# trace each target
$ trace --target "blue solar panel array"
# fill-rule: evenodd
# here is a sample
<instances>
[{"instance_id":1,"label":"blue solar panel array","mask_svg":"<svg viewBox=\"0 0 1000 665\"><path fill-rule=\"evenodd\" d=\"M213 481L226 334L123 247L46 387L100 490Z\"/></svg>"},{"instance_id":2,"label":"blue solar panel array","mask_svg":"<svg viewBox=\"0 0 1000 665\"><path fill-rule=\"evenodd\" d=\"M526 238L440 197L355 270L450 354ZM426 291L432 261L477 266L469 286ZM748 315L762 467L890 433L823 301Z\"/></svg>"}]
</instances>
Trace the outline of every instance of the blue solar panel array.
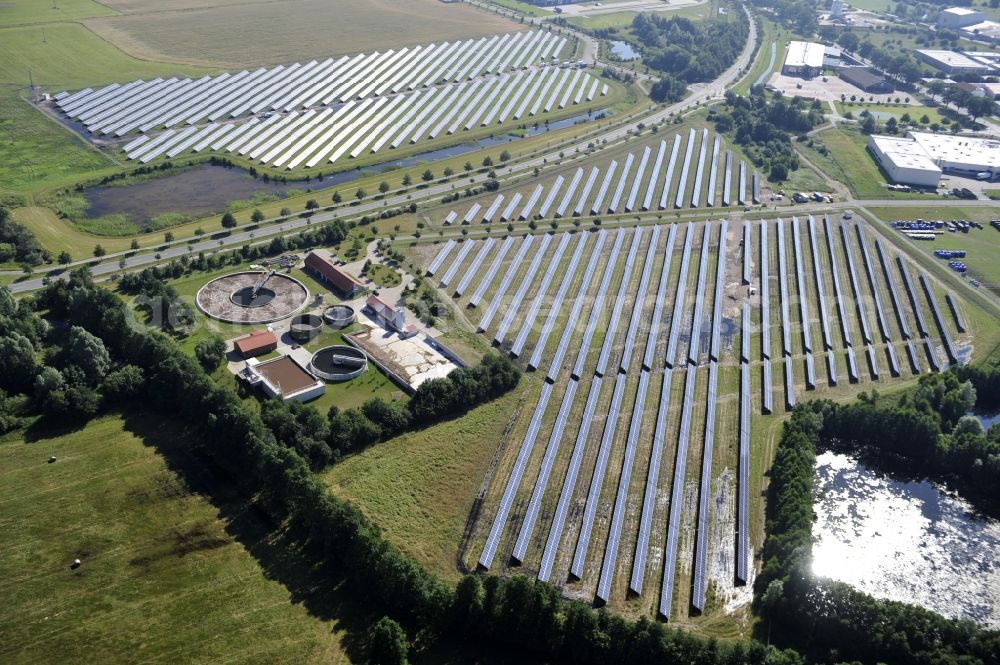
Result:
<instances>
[{"instance_id":1,"label":"blue solar panel array","mask_svg":"<svg viewBox=\"0 0 1000 665\"><path fill-rule=\"evenodd\" d=\"M724 178L724 182L722 194L722 205L728 207L731 203L732 173L733 161L733 153L731 149L727 149L726 156Z\"/></svg>"},{"instance_id":2,"label":"blue solar panel array","mask_svg":"<svg viewBox=\"0 0 1000 665\"><path fill-rule=\"evenodd\" d=\"M478 324L479 332L485 332L503 303L504 297L516 278L522 262L529 249L535 244L535 236L524 236L524 240L500 281L500 285ZM543 254L551 236L545 233L542 237L542 251L537 253L530 265L535 265L536 258L540 263L539 255ZM517 303L511 303L512 308Z\"/></svg>"},{"instance_id":3,"label":"blue solar panel array","mask_svg":"<svg viewBox=\"0 0 1000 665\"><path fill-rule=\"evenodd\" d=\"M449 239L439 251L426 270L426 274L430 276L439 270L445 259L455 246L457 241Z\"/></svg>"},{"instance_id":4,"label":"blue solar panel array","mask_svg":"<svg viewBox=\"0 0 1000 665\"><path fill-rule=\"evenodd\" d=\"M620 545L622 527L627 509L629 491L644 410L650 375L648 371L641 371L627 437L624 458L611 519L610 528L596 594L598 599L606 603L609 599ZM625 383L624 375L619 375L616 380Z\"/></svg>"},{"instance_id":5,"label":"blue solar panel array","mask_svg":"<svg viewBox=\"0 0 1000 665\"><path fill-rule=\"evenodd\" d=\"M859 323L861 328L863 341L867 345L874 341L872 336L860 287L852 252L846 225L840 227L842 241L847 262L853 296L855 300Z\"/></svg>"},{"instance_id":6,"label":"blue solar panel array","mask_svg":"<svg viewBox=\"0 0 1000 665\"><path fill-rule=\"evenodd\" d=\"M770 281L769 266L768 221L762 221L760 225L760 290L761 312L761 357L768 360L771 356L771 343L770 330L771 332L769 287Z\"/></svg>"},{"instance_id":7,"label":"blue solar panel array","mask_svg":"<svg viewBox=\"0 0 1000 665\"><path fill-rule=\"evenodd\" d=\"M621 198L623 194L634 159L634 155L629 152L623 165L622 172L617 183L611 200L608 207L608 212L613 213L617 212L621 202Z\"/></svg>"},{"instance_id":8,"label":"blue solar panel array","mask_svg":"<svg viewBox=\"0 0 1000 665\"><path fill-rule=\"evenodd\" d=\"M741 160L739 172L738 195L738 205L745 205L747 201L746 195L747 187L747 165L745 160Z\"/></svg>"},{"instance_id":9,"label":"blue solar panel array","mask_svg":"<svg viewBox=\"0 0 1000 665\"><path fill-rule=\"evenodd\" d=\"M752 204L760 204L761 198L761 191L760 176L758 172L754 171L752 178Z\"/></svg>"},{"instance_id":10,"label":"blue solar panel array","mask_svg":"<svg viewBox=\"0 0 1000 665\"><path fill-rule=\"evenodd\" d=\"M771 363L770 359L766 358L762 362L762 413L767 414L773 413L773 388L772 390L773 381Z\"/></svg>"},{"instance_id":11,"label":"blue solar panel array","mask_svg":"<svg viewBox=\"0 0 1000 665\"><path fill-rule=\"evenodd\" d=\"M570 574L577 579L582 579L594 523L616 429L621 411L621 405L627 380L626 375L617 373L610 406L604 423L604 427L589 488L576 547L570 569Z\"/></svg>"},{"instance_id":12,"label":"blue solar panel array","mask_svg":"<svg viewBox=\"0 0 1000 665\"><path fill-rule=\"evenodd\" d=\"M708 129L703 129L699 152L698 162L697 164L694 185L691 198L691 207L696 208L700 206L701 192L703 181L707 150L708 136Z\"/></svg>"},{"instance_id":13,"label":"blue solar panel array","mask_svg":"<svg viewBox=\"0 0 1000 665\"><path fill-rule=\"evenodd\" d=\"M532 193L522 210L519 216L519 220L523 221L527 220L531 217L531 213L538 201L544 189L544 188L540 183Z\"/></svg>"},{"instance_id":14,"label":"blue solar panel array","mask_svg":"<svg viewBox=\"0 0 1000 665\"><path fill-rule=\"evenodd\" d=\"M928 336L923 340L924 342L925 350L931 370L935 372L940 371L940 364L939 359L933 345L932 341Z\"/></svg>"},{"instance_id":15,"label":"blue solar panel array","mask_svg":"<svg viewBox=\"0 0 1000 665\"><path fill-rule=\"evenodd\" d=\"M508 252L514 245L516 241L513 236L508 236L504 241L486 273L480 282L469 303L470 307L478 307L481 302L486 290L494 283L494 279L501 265L502 261Z\"/></svg>"},{"instance_id":16,"label":"blue solar panel array","mask_svg":"<svg viewBox=\"0 0 1000 665\"><path fill-rule=\"evenodd\" d=\"M856 225L855 228L859 241L862 252L863 261L873 296L876 314L883 340L887 342L892 338L884 315L884 310L867 243L866 235L861 225Z\"/></svg>"},{"instance_id":17,"label":"blue solar panel array","mask_svg":"<svg viewBox=\"0 0 1000 665\"><path fill-rule=\"evenodd\" d=\"M578 168L573 177L556 210L555 217L559 218L564 217L569 205L583 175L584 171L582 168Z\"/></svg>"},{"instance_id":18,"label":"blue solar panel array","mask_svg":"<svg viewBox=\"0 0 1000 665\"><path fill-rule=\"evenodd\" d=\"M571 376L577 379L581 378L583 374L583 369L592 339L599 321L601 309L606 302L607 294L624 237L625 230L621 227L617 233L597 292L593 300L593 304L584 335L577 356Z\"/></svg>"},{"instance_id":19,"label":"blue solar panel array","mask_svg":"<svg viewBox=\"0 0 1000 665\"><path fill-rule=\"evenodd\" d=\"M648 182L641 209L644 211L650 210L652 206L652 201L658 181L658 174L660 173L666 153L666 141L661 140L659 146L656 159Z\"/></svg>"},{"instance_id":20,"label":"blue solar panel array","mask_svg":"<svg viewBox=\"0 0 1000 665\"><path fill-rule=\"evenodd\" d=\"M440 286L447 286L454 278L461 265L475 244L475 242L470 240L462 241L460 250L440 281Z\"/></svg>"},{"instance_id":21,"label":"blue solar panel array","mask_svg":"<svg viewBox=\"0 0 1000 665\"><path fill-rule=\"evenodd\" d=\"M626 201L624 211L629 212L633 211L636 205L640 188L646 174L646 170L651 153L651 148L647 145L643 151L635 176Z\"/></svg>"},{"instance_id":22,"label":"blue solar panel array","mask_svg":"<svg viewBox=\"0 0 1000 665\"><path fill-rule=\"evenodd\" d=\"M642 227L635 227L633 234L632 242L626 256L625 267L614 302L606 333L600 350L595 372L601 376L605 375L614 341L626 301L632 274L642 236ZM626 346L629 351L634 343L634 337L627 339L632 333L631 327L626 333ZM647 263L644 268L645 285L648 285L648 272L649 264ZM640 291L637 298L642 299L645 291ZM641 300L635 305L641 309Z\"/></svg>"},{"instance_id":23,"label":"blue solar panel array","mask_svg":"<svg viewBox=\"0 0 1000 665\"><path fill-rule=\"evenodd\" d=\"M815 388L816 384L816 378L814 357L813 353L805 353L805 366L806 370L805 377L806 388L810 390Z\"/></svg>"},{"instance_id":24,"label":"blue solar panel array","mask_svg":"<svg viewBox=\"0 0 1000 665\"><path fill-rule=\"evenodd\" d=\"M710 207L714 206L717 181L718 174L719 156L721 144L721 138L717 133L714 142L708 186L706 205Z\"/></svg>"},{"instance_id":25,"label":"blue solar panel array","mask_svg":"<svg viewBox=\"0 0 1000 665\"><path fill-rule=\"evenodd\" d=\"M796 273L796 280L799 299L800 319L802 324L804 349L808 359L811 355L813 350L811 335L811 320L808 307L808 295L803 266L803 254L801 242L799 220L793 216L791 222L792 226Z\"/></svg>"},{"instance_id":26,"label":"blue solar panel array","mask_svg":"<svg viewBox=\"0 0 1000 665\"><path fill-rule=\"evenodd\" d=\"M852 335L850 331L850 325L846 309L845 300L841 284L839 268L834 244L832 228L829 216L824 215L824 227L828 256L829 256L834 289L834 295L837 306L842 336L845 346L852 346Z\"/></svg>"},{"instance_id":27,"label":"blue solar panel array","mask_svg":"<svg viewBox=\"0 0 1000 665\"><path fill-rule=\"evenodd\" d=\"M835 357L832 350L828 350L826 353L826 360L829 383L832 386L837 386L838 381Z\"/></svg>"},{"instance_id":28,"label":"blue solar panel array","mask_svg":"<svg viewBox=\"0 0 1000 665\"><path fill-rule=\"evenodd\" d=\"M658 205L658 209L662 210L666 209L668 198L670 188L682 138L679 134L675 134L672 149L663 183L660 199Z\"/></svg>"},{"instance_id":29,"label":"blue solar panel array","mask_svg":"<svg viewBox=\"0 0 1000 665\"><path fill-rule=\"evenodd\" d=\"M561 265L562 258L571 237L569 233L563 233L553 255L549 260L548 267L537 289L536 295L523 319L520 331L511 350L513 356L518 356L523 348L545 296L557 270ZM539 250L526 275L494 339L498 344L503 342L523 301L526 297L529 289L535 284L535 275L542 257L545 251L545 242Z\"/></svg>"},{"instance_id":30,"label":"blue solar panel array","mask_svg":"<svg viewBox=\"0 0 1000 665\"><path fill-rule=\"evenodd\" d=\"M903 279L904 287L907 292L917 324L918 331L921 337L929 337L929 330L917 297L914 284L905 261L897 254L896 261Z\"/></svg>"},{"instance_id":31,"label":"blue solar panel array","mask_svg":"<svg viewBox=\"0 0 1000 665\"><path fill-rule=\"evenodd\" d=\"M660 230L660 226L654 226L646 254L639 285L626 334L626 339L619 368L623 372L628 372L630 362L635 341L640 328L639 320L642 316L646 299L646 295L653 268ZM624 300L624 291L621 291L622 295Z\"/></svg>"},{"instance_id":32,"label":"blue solar panel array","mask_svg":"<svg viewBox=\"0 0 1000 665\"><path fill-rule=\"evenodd\" d=\"M813 216L808 215L808 228L813 267L813 275L817 286L818 304L819 309L818 313L824 342L824 347L827 351L833 348L832 336L830 330L824 282L821 267L820 253L817 244L815 232L815 222Z\"/></svg>"},{"instance_id":33,"label":"blue solar panel array","mask_svg":"<svg viewBox=\"0 0 1000 665\"><path fill-rule=\"evenodd\" d=\"M536 356L539 362L549 335L561 309L562 303L573 279L587 241L587 235L581 234L578 238L572 257L555 296L552 301L550 312L544 323L528 366L537 370ZM535 298L525 322L511 350L512 354L519 356L522 352L532 325L547 292L548 285L552 278L553 266L558 267L558 263L554 261L547 271L543 284Z\"/></svg>"},{"instance_id":34,"label":"blue solar panel array","mask_svg":"<svg viewBox=\"0 0 1000 665\"><path fill-rule=\"evenodd\" d=\"M894 376L900 376L900 371L898 359L895 349L891 342L886 344L886 349L889 362L890 373Z\"/></svg>"},{"instance_id":35,"label":"blue solar panel array","mask_svg":"<svg viewBox=\"0 0 1000 665\"><path fill-rule=\"evenodd\" d=\"M585 209L586 200L587 201L598 176L600 171L599 167L593 167L585 184L573 213L575 217L582 215Z\"/></svg>"},{"instance_id":36,"label":"blue solar panel array","mask_svg":"<svg viewBox=\"0 0 1000 665\"><path fill-rule=\"evenodd\" d=\"M873 380L878 380L881 374L876 352L874 346L868 345L866 349L870 370Z\"/></svg>"},{"instance_id":37,"label":"blue solar panel array","mask_svg":"<svg viewBox=\"0 0 1000 665\"><path fill-rule=\"evenodd\" d=\"M645 369L651 370L653 366L653 359L659 336L659 329L663 320L663 309L667 296L667 286L678 226L671 223L668 234L654 306L649 333L648 334L642 362Z\"/></svg>"},{"instance_id":38,"label":"blue solar panel array","mask_svg":"<svg viewBox=\"0 0 1000 665\"><path fill-rule=\"evenodd\" d=\"M481 245L479 250L470 265L469 265L454 292L458 296L465 292L474 277L479 274L479 270L486 257L496 242L495 238L489 237Z\"/></svg>"},{"instance_id":39,"label":"blue solar panel array","mask_svg":"<svg viewBox=\"0 0 1000 665\"><path fill-rule=\"evenodd\" d=\"M648 553L653 512L656 506L657 492L662 455L666 434L670 392L672 380L672 370L665 367L661 390L644 493L636 546L629 586L630 590L638 595L642 593Z\"/></svg>"},{"instance_id":40,"label":"blue solar panel array","mask_svg":"<svg viewBox=\"0 0 1000 665\"><path fill-rule=\"evenodd\" d=\"M859 375L856 355L853 347L847 347L847 354L848 368L849 380L856 383L859 379Z\"/></svg>"},{"instance_id":41,"label":"blue solar panel array","mask_svg":"<svg viewBox=\"0 0 1000 665\"><path fill-rule=\"evenodd\" d=\"M666 365L674 368L677 358L677 345L681 326L680 322L684 308L684 296L686 291L694 229L693 225L689 222L687 227L675 299L671 319L671 324L666 353Z\"/></svg>"},{"instance_id":42,"label":"blue solar panel array","mask_svg":"<svg viewBox=\"0 0 1000 665\"><path fill-rule=\"evenodd\" d=\"M561 336L547 374L548 380L554 381L560 369L567 352L570 340L585 302L585 295L592 280L596 275L597 265L601 257L601 252L607 237L607 232L602 230L597 234L597 238L575 298L571 312ZM545 343L558 317L562 298L557 297L529 363L530 367L539 368L541 361L541 356ZM568 273L560 289L563 299L573 277Z\"/></svg>"},{"instance_id":43,"label":"blue solar panel array","mask_svg":"<svg viewBox=\"0 0 1000 665\"><path fill-rule=\"evenodd\" d=\"M722 320L722 309L724 282L725 263L728 229L728 221L723 220L720 225L720 234L718 248L718 263L713 306L713 322L711 328L710 359L717 361L721 360L721 340L720 335Z\"/></svg>"},{"instance_id":44,"label":"blue solar panel array","mask_svg":"<svg viewBox=\"0 0 1000 665\"><path fill-rule=\"evenodd\" d=\"M936 297L932 287L925 275L921 274L919 278L932 312L933 316L941 334L942 344L949 361L953 363L957 363L957 358L954 352L952 338L938 305Z\"/></svg>"},{"instance_id":45,"label":"blue solar panel array","mask_svg":"<svg viewBox=\"0 0 1000 665\"><path fill-rule=\"evenodd\" d=\"M534 243L534 236L528 235L524 239L502 278L500 284L478 326L479 332L485 332L497 312L503 301L504 296L518 273L520 265L528 251ZM543 238L549 238L546 234Z\"/></svg>"},{"instance_id":46,"label":"blue solar panel array","mask_svg":"<svg viewBox=\"0 0 1000 665\"><path fill-rule=\"evenodd\" d=\"M695 292L695 304L691 330L688 357L689 362L697 364L699 360L701 349L701 332L703 323L702 319L704 311L705 298L704 291L707 278L709 253L710 225L705 224L700 255L697 286Z\"/></svg>"},{"instance_id":47,"label":"blue solar panel array","mask_svg":"<svg viewBox=\"0 0 1000 665\"><path fill-rule=\"evenodd\" d=\"M792 352L789 307L789 299L788 274L783 220L779 219L777 224L779 284L779 292L781 312L782 332L782 356L791 356Z\"/></svg>"},{"instance_id":48,"label":"blue solar panel array","mask_svg":"<svg viewBox=\"0 0 1000 665\"><path fill-rule=\"evenodd\" d=\"M737 516L736 579L745 585L749 580L749 504L750 500L749 487L750 443L750 364L745 359L740 366L740 399L737 491L738 495ZM749 303L745 303L743 309L743 337L749 339L750 311ZM749 346L748 340L744 345Z\"/></svg>"},{"instance_id":49,"label":"blue solar panel array","mask_svg":"<svg viewBox=\"0 0 1000 665\"><path fill-rule=\"evenodd\" d=\"M529 543L540 511L541 503L555 460L564 433L568 424L573 402L579 383L571 379L566 385L566 390L545 450L541 464L514 548L512 556L518 562L524 561Z\"/></svg>"},{"instance_id":50,"label":"blue solar panel array","mask_svg":"<svg viewBox=\"0 0 1000 665\"><path fill-rule=\"evenodd\" d=\"M703 450L695 544L693 578L692 606L700 612L704 611L706 598L707 582L709 503L711 496L712 453L714 449L718 363L712 361L709 366L709 380L707 406L704 433Z\"/></svg>"},{"instance_id":51,"label":"blue solar panel array","mask_svg":"<svg viewBox=\"0 0 1000 665\"><path fill-rule=\"evenodd\" d=\"M542 218L546 217L565 179L560 174L556 179L545 198L538 212L538 216Z\"/></svg>"},{"instance_id":52,"label":"blue solar panel array","mask_svg":"<svg viewBox=\"0 0 1000 665\"><path fill-rule=\"evenodd\" d=\"M479 559L479 565L487 570L492 564L501 538L505 529L510 510L540 428L543 416L552 392L553 386L548 383L543 383L540 396L527 431L524 437L499 505L498 510L493 522L482 553Z\"/></svg>"},{"instance_id":53,"label":"blue solar panel array","mask_svg":"<svg viewBox=\"0 0 1000 665\"><path fill-rule=\"evenodd\" d=\"M966 333L966 327L962 316L957 304L956 298L954 297L952 293L947 293L945 297L955 322L956 328L959 333Z\"/></svg>"},{"instance_id":54,"label":"blue solar panel array","mask_svg":"<svg viewBox=\"0 0 1000 665\"><path fill-rule=\"evenodd\" d=\"M786 409L792 409L796 403L794 388L794 375L792 365L792 361L790 357L786 357L784 360L784 377L786 397Z\"/></svg>"},{"instance_id":55,"label":"blue solar panel array","mask_svg":"<svg viewBox=\"0 0 1000 665\"><path fill-rule=\"evenodd\" d=\"M569 465L565 474L559 497L542 556L537 577L542 581L549 581L556 556L565 526L567 516L581 466L588 436L595 414L597 402L601 393L602 378L595 376L593 380L585 407L580 419L580 428L577 434Z\"/></svg>"},{"instance_id":56,"label":"blue solar panel array","mask_svg":"<svg viewBox=\"0 0 1000 665\"><path fill-rule=\"evenodd\" d=\"M752 254L751 223L745 220L743 230L743 249L742 278L742 283L748 286L751 282L751 258Z\"/></svg>"},{"instance_id":57,"label":"blue solar panel array","mask_svg":"<svg viewBox=\"0 0 1000 665\"><path fill-rule=\"evenodd\" d=\"M689 445L690 446L692 413L695 401L694 395L697 365L695 361L687 365L677 448L672 486L667 532L667 538L664 551L664 570L659 608L660 615L669 619L672 606L672 595L676 569L683 491ZM697 358L701 324L700 320L704 295L705 275L707 268L707 248L710 238L710 225L706 224L702 242L702 259L699 264L698 285L694 295L696 303L689 343L688 359ZM680 319L675 319L672 323L672 331L680 326Z\"/></svg>"},{"instance_id":58,"label":"blue solar panel array","mask_svg":"<svg viewBox=\"0 0 1000 665\"><path fill-rule=\"evenodd\" d=\"M609 189L613 177L618 165L616 160L612 160L608 167L603 180L596 197L591 207L591 213L596 215L603 213L603 203Z\"/></svg>"},{"instance_id":59,"label":"blue solar panel array","mask_svg":"<svg viewBox=\"0 0 1000 665\"><path fill-rule=\"evenodd\" d=\"M922 368L917 350L912 338L906 341L907 353L913 374L918 374L922 372Z\"/></svg>"},{"instance_id":60,"label":"blue solar panel array","mask_svg":"<svg viewBox=\"0 0 1000 665\"><path fill-rule=\"evenodd\" d=\"M676 209L682 208L684 204L684 198L693 152L696 134L694 128L690 129L685 151L685 155L674 203Z\"/></svg>"},{"instance_id":61,"label":"blue solar panel array","mask_svg":"<svg viewBox=\"0 0 1000 665\"><path fill-rule=\"evenodd\" d=\"M887 284L896 317L903 339L909 339L911 336L911 331L905 317L904 311L900 305L898 290L891 274L889 263L886 251L880 239L876 238L876 245L884 278Z\"/></svg>"}]
</instances>

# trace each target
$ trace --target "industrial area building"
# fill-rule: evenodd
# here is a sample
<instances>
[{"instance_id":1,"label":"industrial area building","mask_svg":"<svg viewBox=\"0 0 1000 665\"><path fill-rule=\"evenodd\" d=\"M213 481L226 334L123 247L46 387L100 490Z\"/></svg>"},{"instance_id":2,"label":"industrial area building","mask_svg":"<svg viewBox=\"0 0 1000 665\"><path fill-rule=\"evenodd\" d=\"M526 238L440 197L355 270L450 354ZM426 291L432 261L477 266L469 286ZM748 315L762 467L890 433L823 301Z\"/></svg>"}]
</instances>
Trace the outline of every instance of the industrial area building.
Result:
<instances>
[{"instance_id":1,"label":"industrial area building","mask_svg":"<svg viewBox=\"0 0 1000 665\"><path fill-rule=\"evenodd\" d=\"M255 389L260 388L269 398L303 402L317 398L325 393L326 385L290 356L282 357L261 362L255 358L247 360L246 365L238 376Z\"/></svg>"},{"instance_id":2,"label":"industrial area building","mask_svg":"<svg viewBox=\"0 0 1000 665\"><path fill-rule=\"evenodd\" d=\"M894 86L883 76L874 72L870 69L866 67L843 67L838 69L838 74L841 79L870 94L891 94L894 90Z\"/></svg>"},{"instance_id":3,"label":"industrial area building","mask_svg":"<svg viewBox=\"0 0 1000 665\"><path fill-rule=\"evenodd\" d=\"M937 25L944 28L955 29L959 29L982 22L987 19L982 12L963 7L954 7L942 10L937 18Z\"/></svg>"},{"instance_id":4,"label":"industrial area building","mask_svg":"<svg viewBox=\"0 0 1000 665\"><path fill-rule=\"evenodd\" d=\"M404 308L400 307L394 307L377 296L373 295L366 300L366 306L377 322L387 329L394 330L404 337L412 335L416 333L417 329L414 325L406 323L405 312Z\"/></svg>"},{"instance_id":5,"label":"industrial area building","mask_svg":"<svg viewBox=\"0 0 1000 665\"><path fill-rule=\"evenodd\" d=\"M808 78L818 75L822 70L825 52L825 48L822 44L814 42L792 41L788 45L784 62L781 73L788 75L797 75Z\"/></svg>"},{"instance_id":6,"label":"industrial area building","mask_svg":"<svg viewBox=\"0 0 1000 665\"><path fill-rule=\"evenodd\" d=\"M873 135L869 141L868 147L873 156L886 172L890 179L897 183L925 187L937 187L943 172L973 179L985 172L991 174L1000 173L1000 141L995 140L922 132L909 132L905 138Z\"/></svg>"},{"instance_id":7,"label":"industrial area building","mask_svg":"<svg viewBox=\"0 0 1000 665\"><path fill-rule=\"evenodd\" d=\"M271 332L264 330L252 331L249 336L239 339L234 342L234 349L245 359L267 354L277 349L278 342L276 336Z\"/></svg>"},{"instance_id":8,"label":"industrial area building","mask_svg":"<svg viewBox=\"0 0 1000 665\"><path fill-rule=\"evenodd\" d=\"M306 257L304 263L304 268L319 280L333 288L340 295L346 298L352 298L366 291L366 287L361 282L344 270L337 266L331 254L322 248L310 252Z\"/></svg>"},{"instance_id":9,"label":"industrial area building","mask_svg":"<svg viewBox=\"0 0 1000 665\"><path fill-rule=\"evenodd\" d=\"M944 50L918 49L914 53L918 59L928 64L938 70L950 74L984 74L990 72L992 68L989 63L980 60L965 53Z\"/></svg>"},{"instance_id":10,"label":"industrial area building","mask_svg":"<svg viewBox=\"0 0 1000 665\"><path fill-rule=\"evenodd\" d=\"M872 135L869 140L868 148L874 158L886 173L890 180L896 183L924 187L937 187L943 172L926 153L921 146L911 139L891 136Z\"/></svg>"},{"instance_id":11,"label":"industrial area building","mask_svg":"<svg viewBox=\"0 0 1000 665\"><path fill-rule=\"evenodd\" d=\"M962 28L961 31L967 37L971 39L976 39L985 40L993 42L1000 42L1000 23L990 20L987 20Z\"/></svg>"}]
</instances>

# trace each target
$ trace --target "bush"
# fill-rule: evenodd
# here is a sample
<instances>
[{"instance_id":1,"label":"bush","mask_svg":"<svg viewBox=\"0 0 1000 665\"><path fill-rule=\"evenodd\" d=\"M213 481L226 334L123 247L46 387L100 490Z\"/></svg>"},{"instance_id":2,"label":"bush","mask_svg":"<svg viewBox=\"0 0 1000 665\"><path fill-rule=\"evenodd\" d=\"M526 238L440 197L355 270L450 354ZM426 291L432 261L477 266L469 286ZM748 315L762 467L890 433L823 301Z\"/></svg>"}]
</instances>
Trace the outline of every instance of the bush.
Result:
<instances>
[{"instance_id":1,"label":"bush","mask_svg":"<svg viewBox=\"0 0 1000 665\"><path fill-rule=\"evenodd\" d=\"M226 343L220 335L213 335L207 339L199 341L195 347L195 356L202 365L208 372L212 372L220 366L225 359Z\"/></svg>"}]
</instances>

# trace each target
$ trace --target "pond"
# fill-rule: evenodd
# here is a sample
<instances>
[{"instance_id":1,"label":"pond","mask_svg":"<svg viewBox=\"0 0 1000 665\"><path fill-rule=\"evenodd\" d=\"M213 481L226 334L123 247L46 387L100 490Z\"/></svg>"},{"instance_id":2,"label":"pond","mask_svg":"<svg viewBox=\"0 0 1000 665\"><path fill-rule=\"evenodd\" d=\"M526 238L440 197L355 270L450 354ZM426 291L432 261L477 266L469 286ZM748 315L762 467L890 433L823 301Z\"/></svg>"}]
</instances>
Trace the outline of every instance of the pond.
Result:
<instances>
[{"instance_id":1,"label":"pond","mask_svg":"<svg viewBox=\"0 0 1000 665\"><path fill-rule=\"evenodd\" d=\"M388 161L358 169L327 175L322 180L278 182L254 178L246 170L206 164L169 175L135 184L91 187L82 192L89 202L88 217L94 218L123 213L131 222L138 224L166 213L179 213L195 218L224 212L229 201L250 199L256 194L272 194L280 197L289 190L323 191L370 175L473 152L517 140L519 136L504 133L460 144L421 153L402 159ZM560 129L608 115L607 109L577 115L548 123L529 124L522 132L526 137Z\"/></svg>"},{"instance_id":2,"label":"pond","mask_svg":"<svg viewBox=\"0 0 1000 665\"><path fill-rule=\"evenodd\" d=\"M818 455L814 508L817 518L813 528L813 573L844 582L874 596L920 605L949 617L969 619L995 629L1000 627L1000 522L975 515L969 504L926 481L903 481L877 473L848 455L826 452Z\"/></svg>"},{"instance_id":3,"label":"pond","mask_svg":"<svg viewBox=\"0 0 1000 665\"><path fill-rule=\"evenodd\" d=\"M639 52L629 43L622 41L615 40L610 42L610 50L616 57L623 61L630 61L639 59L641 57Z\"/></svg>"}]
</instances>

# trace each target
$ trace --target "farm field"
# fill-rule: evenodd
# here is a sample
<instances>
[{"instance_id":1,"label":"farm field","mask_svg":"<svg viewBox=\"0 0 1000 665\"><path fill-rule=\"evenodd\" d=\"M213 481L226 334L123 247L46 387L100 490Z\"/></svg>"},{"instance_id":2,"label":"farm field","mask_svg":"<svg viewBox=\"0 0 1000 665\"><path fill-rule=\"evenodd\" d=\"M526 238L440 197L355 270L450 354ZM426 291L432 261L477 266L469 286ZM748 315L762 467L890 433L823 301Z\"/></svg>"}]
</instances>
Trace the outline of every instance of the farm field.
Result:
<instances>
[{"instance_id":1,"label":"farm field","mask_svg":"<svg viewBox=\"0 0 1000 665\"><path fill-rule=\"evenodd\" d=\"M828 241L822 216L811 227L805 217L782 223L784 259L779 261L777 222L751 222L747 263L740 247L744 224L683 224L535 236L530 245L517 237L417 247L416 260L435 269L430 279L488 339L535 371L527 379L533 395L519 413L494 473L463 563L506 575L521 572L553 581L566 596L601 601L628 615L664 614L672 621L711 633L719 618L749 602L749 587L734 585L739 455L741 308L747 302L751 315L747 387L751 431L762 431L794 402L813 395L842 399L876 386L880 390L912 383L934 363L944 368L948 342L955 356L969 353L973 336L989 349L996 332L975 323L969 334L959 334L948 309L941 309L946 332L940 331L918 277L925 272L908 261L917 310L905 289L894 245L864 222L831 220ZM634 556L644 503L649 503L649 556L641 596L626 592L626 584L635 589ZM756 492L747 496L749 567L763 540L763 499ZM768 289L747 298L743 269L751 285L760 283L761 228L767 226ZM748 449L748 468L759 475L770 465L768 446ZM664 562L676 537L676 562L663 594ZM645 497L650 458L662 459L652 485L655 499ZM927 274L940 308L948 288ZM855 300L845 250L850 252L861 300ZM717 272L720 235L727 232L722 277ZM917 371L912 368L906 339L911 337ZM539 310L535 304L558 293L551 304ZM868 261L857 231L864 226ZM770 365L770 381L764 389L765 365ZM675 466L678 445L687 451ZM833 281L831 265L837 266L839 284ZM712 408L706 395L718 395Z\"/></svg>"},{"instance_id":2,"label":"farm field","mask_svg":"<svg viewBox=\"0 0 1000 665\"><path fill-rule=\"evenodd\" d=\"M4 27L52 22L71 21L88 18L114 15L118 13L110 6L111 2L101 3L91 0L61 0L57 3L39 2L32 0L7 0L0 8L0 26Z\"/></svg>"},{"instance_id":3,"label":"farm field","mask_svg":"<svg viewBox=\"0 0 1000 665\"><path fill-rule=\"evenodd\" d=\"M161 659L177 662L218 662L242 654L268 662L349 662L341 646L342 632L289 598L289 590L274 578L293 563L263 540L269 530L243 505L214 506L177 476L158 451L170 450L171 464L184 464L183 435L176 425L137 414L126 418L105 416L76 431L49 435L29 428L30 441L12 435L0 440L0 494L5 507L0 566L5 581L4 608L0 613L0 631L5 637L0 652L5 663L52 662L118 662ZM249 545L270 563L268 572L246 550ZM78 570L69 569L74 557L84 562ZM50 454L58 457L57 464L45 464Z\"/></svg>"},{"instance_id":4,"label":"farm field","mask_svg":"<svg viewBox=\"0 0 1000 665\"><path fill-rule=\"evenodd\" d=\"M287 2L259 2L193 3L188 7L163 12L161 4L146 0L135 0L109 5L127 10L127 15L87 20L86 25L102 38L140 59L228 68L270 64L377 49L393 48L427 42L479 36L517 29L518 24L495 14L481 12L459 3L447 4L432 0L416 0L406 3L383 0L293 0Z\"/></svg>"}]
</instances>

